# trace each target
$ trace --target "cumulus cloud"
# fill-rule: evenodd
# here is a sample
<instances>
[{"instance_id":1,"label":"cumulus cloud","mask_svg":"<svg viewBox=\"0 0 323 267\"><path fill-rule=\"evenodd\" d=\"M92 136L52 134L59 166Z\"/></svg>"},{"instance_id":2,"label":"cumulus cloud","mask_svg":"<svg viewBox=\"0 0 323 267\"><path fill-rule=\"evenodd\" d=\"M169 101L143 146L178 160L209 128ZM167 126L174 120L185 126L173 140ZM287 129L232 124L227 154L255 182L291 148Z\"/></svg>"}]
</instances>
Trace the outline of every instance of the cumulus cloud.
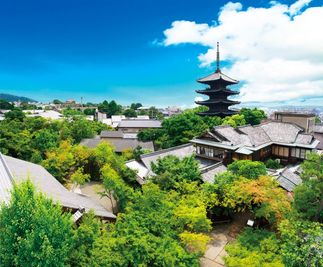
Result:
<instances>
[{"instance_id":1,"label":"cumulus cloud","mask_svg":"<svg viewBox=\"0 0 323 267\"><path fill-rule=\"evenodd\" d=\"M197 44L208 48L206 52L198 56L202 67L208 66L216 60L216 42L220 41L221 59L231 63L229 68L222 70L234 78L242 80L240 100L245 102L254 101L270 102L323 96L323 37L318 26L323 25L323 6L315 7L307 7L312 0L299 0L288 6L275 2L271 2L271 6L266 8L243 7L241 3L228 3L222 7L214 24L198 23L191 21L174 21L169 29L164 30L165 39L162 43L166 46L181 44Z\"/></svg>"}]
</instances>

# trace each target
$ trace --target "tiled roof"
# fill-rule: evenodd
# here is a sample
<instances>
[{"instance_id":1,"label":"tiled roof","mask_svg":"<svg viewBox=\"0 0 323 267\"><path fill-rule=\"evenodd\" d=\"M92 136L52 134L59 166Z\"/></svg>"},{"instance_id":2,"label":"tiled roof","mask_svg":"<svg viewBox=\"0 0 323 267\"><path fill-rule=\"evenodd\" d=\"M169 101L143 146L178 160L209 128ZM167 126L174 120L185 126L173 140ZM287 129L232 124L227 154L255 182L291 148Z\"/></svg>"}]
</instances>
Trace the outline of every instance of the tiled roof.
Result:
<instances>
[{"instance_id":1,"label":"tiled roof","mask_svg":"<svg viewBox=\"0 0 323 267\"><path fill-rule=\"evenodd\" d=\"M80 144L90 148L95 148L99 143L103 142L107 142L111 144L114 148L116 153L117 152L122 152L127 149L134 149L138 147L139 146L145 149L152 151L154 151L154 146L152 141L144 142L138 141L138 139L128 138L115 138L103 139L93 138L91 139L83 139Z\"/></svg>"},{"instance_id":2,"label":"tiled roof","mask_svg":"<svg viewBox=\"0 0 323 267\"><path fill-rule=\"evenodd\" d=\"M122 138L123 136L123 132L121 131L102 131L100 135L101 138L107 137L108 138Z\"/></svg>"},{"instance_id":3,"label":"tiled roof","mask_svg":"<svg viewBox=\"0 0 323 267\"><path fill-rule=\"evenodd\" d=\"M314 132L319 133L323 133L323 124L316 124L314 127Z\"/></svg>"},{"instance_id":4,"label":"tiled roof","mask_svg":"<svg viewBox=\"0 0 323 267\"><path fill-rule=\"evenodd\" d=\"M13 186L13 180L12 175L1 153L0 154L0 203L4 202L5 203L7 204L9 202L10 198L10 192Z\"/></svg>"},{"instance_id":5,"label":"tiled roof","mask_svg":"<svg viewBox=\"0 0 323 267\"><path fill-rule=\"evenodd\" d=\"M292 192L296 186L302 183L302 180L299 175L292 171L293 170L289 168L285 168L284 170L277 175L276 174L276 178L281 187L290 192Z\"/></svg>"},{"instance_id":6,"label":"tiled roof","mask_svg":"<svg viewBox=\"0 0 323 267\"><path fill-rule=\"evenodd\" d=\"M187 144L179 146L178 146L171 148L162 150L147 154L141 155L141 160L148 169L151 170L151 163L157 161L157 159L162 158L168 155L171 155L175 156L179 158L183 158L187 156L189 156L193 154L195 150L193 145L191 144Z\"/></svg>"},{"instance_id":7,"label":"tiled roof","mask_svg":"<svg viewBox=\"0 0 323 267\"><path fill-rule=\"evenodd\" d=\"M313 139L313 136L309 134L298 134L298 135L296 139L295 143L304 144L311 144Z\"/></svg>"},{"instance_id":8,"label":"tiled roof","mask_svg":"<svg viewBox=\"0 0 323 267\"><path fill-rule=\"evenodd\" d=\"M299 127L294 124L290 123L278 122L266 122L268 123L261 124L261 126L269 137L273 142L288 143L294 143L297 137L298 133L302 131L302 128Z\"/></svg>"},{"instance_id":9,"label":"tiled roof","mask_svg":"<svg viewBox=\"0 0 323 267\"><path fill-rule=\"evenodd\" d=\"M207 83L218 80L222 79L223 80L231 84L235 84L239 82L238 81L229 77L221 72L214 72L212 74L200 79L198 79L198 82L203 83Z\"/></svg>"},{"instance_id":10,"label":"tiled roof","mask_svg":"<svg viewBox=\"0 0 323 267\"><path fill-rule=\"evenodd\" d=\"M42 166L7 156L2 156L8 167L12 173L14 181L19 183L29 178L33 183L37 189L53 199L55 201L60 203L64 207L74 209L78 209L81 207L85 208L86 212L93 208L94 213L98 216L113 219L117 217L99 204L95 202L87 196L68 191L65 187L61 184L45 169Z\"/></svg>"},{"instance_id":11,"label":"tiled roof","mask_svg":"<svg viewBox=\"0 0 323 267\"><path fill-rule=\"evenodd\" d=\"M303 129L296 125L291 123L278 122L274 121L270 121L256 126L243 126L235 129L230 126L217 126L209 133L208 138L201 137L190 142L208 145L216 147L221 147L233 150L239 149L244 155L246 151L241 149L245 147L250 150L256 150L271 144L276 144L290 145L304 147L314 148L318 145L318 141L310 134L304 134Z\"/></svg>"},{"instance_id":12,"label":"tiled roof","mask_svg":"<svg viewBox=\"0 0 323 267\"><path fill-rule=\"evenodd\" d=\"M217 163L206 167L201 170L202 176L203 181L209 183L214 183L215 175L226 171L228 169L221 163L223 162L219 162Z\"/></svg>"}]
</instances>

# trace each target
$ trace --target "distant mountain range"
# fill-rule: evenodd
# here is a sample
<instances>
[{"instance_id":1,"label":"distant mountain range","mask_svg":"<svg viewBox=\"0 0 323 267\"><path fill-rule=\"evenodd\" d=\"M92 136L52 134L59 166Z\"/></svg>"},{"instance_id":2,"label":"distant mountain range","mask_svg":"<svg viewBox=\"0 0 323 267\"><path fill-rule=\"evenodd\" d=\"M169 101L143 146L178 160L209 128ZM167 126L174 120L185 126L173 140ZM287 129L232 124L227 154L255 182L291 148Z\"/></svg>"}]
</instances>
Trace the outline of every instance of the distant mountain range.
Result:
<instances>
[{"instance_id":1,"label":"distant mountain range","mask_svg":"<svg viewBox=\"0 0 323 267\"><path fill-rule=\"evenodd\" d=\"M5 101L12 102L18 101L23 102L38 102L34 100L26 97L18 96L13 95L9 94L0 93L0 99L7 100Z\"/></svg>"}]
</instances>

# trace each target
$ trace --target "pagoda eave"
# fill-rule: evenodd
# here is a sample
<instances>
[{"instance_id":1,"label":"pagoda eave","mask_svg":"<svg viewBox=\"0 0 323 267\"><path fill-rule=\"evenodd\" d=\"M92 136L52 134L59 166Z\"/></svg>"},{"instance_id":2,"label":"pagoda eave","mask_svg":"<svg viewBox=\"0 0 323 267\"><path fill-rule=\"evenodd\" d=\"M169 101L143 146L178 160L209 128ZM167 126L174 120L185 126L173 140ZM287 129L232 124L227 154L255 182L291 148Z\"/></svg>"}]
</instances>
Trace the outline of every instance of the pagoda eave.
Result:
<instances>
[{"instance_id":1,"label":"pagoda eave","mask_svg":"<svg viewBox=\"0 0 323 267\"><path fill-rule=\"evenodd\" d=\"M206 89L204 90L196 90L196 93L205 94L205 95L209 95L217 93L225 93L229 95L235 95L239 94L239 92L225 89L215 90L210 89Z\"/></svg>"},{"instance_id":2,"label":"pagoda eave","mask_svg":"<svg viewBox=\"0 0 323 267\"><path fill-rule=\"evenodd\" d=\"M209 111L196 113L199 115L202 116L213 116L224 117L233 115L238 114L238 111L229 110L229 111L222 112L218 111L220 112L215 112Z\"/></svg>"},{"instance_id":3,"label":"pagoda eave","mask_svg":"<svg viewBox=\"0 0 323 267\"><path fill-rule=\"evenodd\" d=\"M200 105L204 105L221 104L226 104L231 105L240 104L240 101L223 100L217 100L211 101L207 100L205 101L195 101L196 104Z\"/></svg>"}]
</instances>

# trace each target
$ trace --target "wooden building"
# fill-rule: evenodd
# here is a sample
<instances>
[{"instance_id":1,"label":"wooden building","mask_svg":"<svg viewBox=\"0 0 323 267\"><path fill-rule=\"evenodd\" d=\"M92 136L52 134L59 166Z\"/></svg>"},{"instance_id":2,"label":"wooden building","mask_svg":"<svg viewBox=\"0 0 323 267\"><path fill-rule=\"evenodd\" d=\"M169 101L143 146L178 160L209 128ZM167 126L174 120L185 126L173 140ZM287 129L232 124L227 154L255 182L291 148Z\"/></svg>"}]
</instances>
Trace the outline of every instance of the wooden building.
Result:
<instances>
[{"instance_id":1,"label":"wooden building","mask_svg":"<svg viewBox=\"0 0 323 267\"><path fill-rule=\"evenodd\" d=\"M304 160L307 152L314 150L318 146L319 142L312 134L305 133L303 128L291 123L287 123L271 121L255 126L245 126L234 128L230 126L219 126L215 127L202 136L191 141L196 147L196 152L198 156L218 161L222 161L226 165L235 160L241 160L246 159L253 160L264 161L270 158L276 159L280 159L282 164L295 163Z\"/></svg>"},{"instance_id":2,"label":"wooden building","mask_svg":"<svg viewBox=\"0 0 323 267\"><path fill-rule=\"evenodd\" d=\"M200 94L206 95L210 98L207 100L194 102L199 105L208 106L208 111L199 113L199 115L217 116L222 117L232 115L237 113L237 111L231 110L228 108L232 105L241 103L239 101L229 100L228 97L235 95L240 93L232 90L226 87L231 85L238 84L238 81L231 78L222 73L220 69L219 48L219 44L217 44L217 67L216 72L212 74L198 80L198 82L209 86L205 89L195 91Z\"/></svg>"}]
</instances>

